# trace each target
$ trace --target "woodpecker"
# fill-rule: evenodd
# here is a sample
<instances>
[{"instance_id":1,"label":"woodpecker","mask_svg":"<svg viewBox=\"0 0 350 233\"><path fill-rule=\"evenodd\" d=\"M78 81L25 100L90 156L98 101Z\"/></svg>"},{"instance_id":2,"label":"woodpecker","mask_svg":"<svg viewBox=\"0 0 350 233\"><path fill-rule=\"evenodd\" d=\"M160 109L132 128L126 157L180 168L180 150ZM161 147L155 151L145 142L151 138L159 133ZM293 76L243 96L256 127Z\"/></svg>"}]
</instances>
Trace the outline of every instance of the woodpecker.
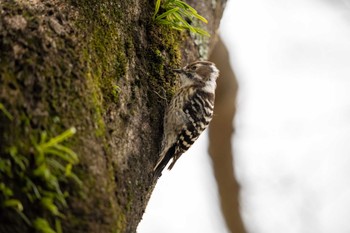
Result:
<instances>
[{"instance_id":1,"label":"woodpecker","mask_svg":"<svg viewBox=\"0 0 350 233\"><path fill-rule=\"evenodd\" d=\"M200 135L207 127L212 119L214 106L216 82L219 75L219 71L216 67L214 63L207 61L196 61L180 69L173 70L180 75L181 80L180 88L177 90L166 109L164 119L164 132L159 159L153 170L156 177L160 177L164 168L172 158L172 161L168 168L170 171L176 162L183 153L187 151Z\"/></svg>"}]
</instances>

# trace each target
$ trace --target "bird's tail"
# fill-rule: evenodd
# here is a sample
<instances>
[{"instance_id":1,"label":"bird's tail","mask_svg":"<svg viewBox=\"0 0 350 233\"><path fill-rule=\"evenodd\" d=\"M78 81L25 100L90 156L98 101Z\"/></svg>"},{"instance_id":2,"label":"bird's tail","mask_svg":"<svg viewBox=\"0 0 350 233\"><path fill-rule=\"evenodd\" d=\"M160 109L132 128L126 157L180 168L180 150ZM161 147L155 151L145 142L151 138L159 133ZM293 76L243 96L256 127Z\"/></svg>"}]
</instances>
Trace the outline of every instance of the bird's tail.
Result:
<instances>
[{"instance_id":1,"label":"bird's tail","mask_svg":"<svg viewBox=\"0 0 350 233\"><path fill-rule=\"evenodd\" d=\"M163 152L153 170L155 177L158 178L162 175L162 172L165 167L173 156L175 152L175 145L174 145L168 149L164 154Z\"/></svg>"}]
</instances>

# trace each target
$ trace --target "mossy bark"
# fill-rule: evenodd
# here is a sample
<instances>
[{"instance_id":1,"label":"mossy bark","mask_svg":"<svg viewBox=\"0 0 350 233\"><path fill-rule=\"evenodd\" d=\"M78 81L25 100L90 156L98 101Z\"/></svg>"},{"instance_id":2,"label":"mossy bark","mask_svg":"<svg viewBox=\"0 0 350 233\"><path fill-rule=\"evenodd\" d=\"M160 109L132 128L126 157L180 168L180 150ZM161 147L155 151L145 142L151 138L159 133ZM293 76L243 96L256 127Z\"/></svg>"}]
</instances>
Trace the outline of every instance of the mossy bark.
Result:
<instances>
[{"instance_id":1,"label":"mossy bark","mask_svg":"<svg viewBox=\"0 0 350 233\"><path fill-rule=\"evenodd\" d=\"M83 182L83 187L70 186L65 188L69 190L68 207L61 210L66 217L61 219L63 232L135 232L154 186L152 169L158 157L159 145L162 135L162 124L164 108L173 92L176 81L171 69L207 55L213 43L222 13L226 1L188 2L210 21L206 28L212 35L211 39L203 40L192 37L186 32L182 33L154 24L151 19L154 8L154 1L139 0L133 2L121 0L0 0L0 102L11 115L11 119L0 110L0 159L6 157L10 148L15 148L24 156L33 156L33 139L38 138L43 131L52 137L73 126L77 129L77 134L64 144L79 155L80 163L73 170ZM33 228L27 224L12 210L2 206L0 216L0 232L32 232ZM18 192L15 197L22 200L24 207L23 212L30 218L36 215L47 216L49 223L53 221L44 209L34 205ZM16 186L16 178L2 181Z\"/></svg>"}]
</instances>

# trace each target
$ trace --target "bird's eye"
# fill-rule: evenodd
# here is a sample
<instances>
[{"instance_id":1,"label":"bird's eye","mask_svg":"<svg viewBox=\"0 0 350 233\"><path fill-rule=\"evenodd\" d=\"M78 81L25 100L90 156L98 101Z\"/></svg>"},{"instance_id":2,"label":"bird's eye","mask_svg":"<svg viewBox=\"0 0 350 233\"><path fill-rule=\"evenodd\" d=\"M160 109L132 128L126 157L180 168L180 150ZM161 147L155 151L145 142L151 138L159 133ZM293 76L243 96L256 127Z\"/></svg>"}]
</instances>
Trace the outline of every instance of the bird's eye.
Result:
<instances>
[{"instance_id":1,"label":"bird's eye","mask_svg":"<svg viewBox=\"0 0 350 233\"><path fill-rule=\"evenodd\" d=\"M195 71L197 68L197 66L192 66L190 69L193 71Z\"/></svg>"}]
</instances>

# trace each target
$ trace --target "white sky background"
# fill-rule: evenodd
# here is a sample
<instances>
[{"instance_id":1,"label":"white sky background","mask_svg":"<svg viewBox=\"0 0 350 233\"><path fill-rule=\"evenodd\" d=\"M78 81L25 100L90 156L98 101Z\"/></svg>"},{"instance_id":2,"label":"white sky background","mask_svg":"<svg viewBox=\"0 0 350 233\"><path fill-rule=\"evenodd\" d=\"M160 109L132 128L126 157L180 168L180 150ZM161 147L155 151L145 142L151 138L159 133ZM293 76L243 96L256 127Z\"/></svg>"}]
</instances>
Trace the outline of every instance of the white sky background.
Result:
<instances>
[{"instance_id":1,"label":"white sky background","mask_svg":"<svg viewBox=\"0 0 350 233\"><path fill-rule=\"evenodd\" d=\"M231 53L231 62L236 72L240 87L236 124L237 130L235 137L235 165L239 181L242 186L242 210L246 226L250 233L350 233L350 34L350 0L229 0L221 26L221 33ZM212 174L210 162L206 153L207 135L203 135L188 153L184 154L171 172L164 172L157 185L137 232L141 233L227 233L219 210L216 187Z\"/></svg>"}]
</instances>

